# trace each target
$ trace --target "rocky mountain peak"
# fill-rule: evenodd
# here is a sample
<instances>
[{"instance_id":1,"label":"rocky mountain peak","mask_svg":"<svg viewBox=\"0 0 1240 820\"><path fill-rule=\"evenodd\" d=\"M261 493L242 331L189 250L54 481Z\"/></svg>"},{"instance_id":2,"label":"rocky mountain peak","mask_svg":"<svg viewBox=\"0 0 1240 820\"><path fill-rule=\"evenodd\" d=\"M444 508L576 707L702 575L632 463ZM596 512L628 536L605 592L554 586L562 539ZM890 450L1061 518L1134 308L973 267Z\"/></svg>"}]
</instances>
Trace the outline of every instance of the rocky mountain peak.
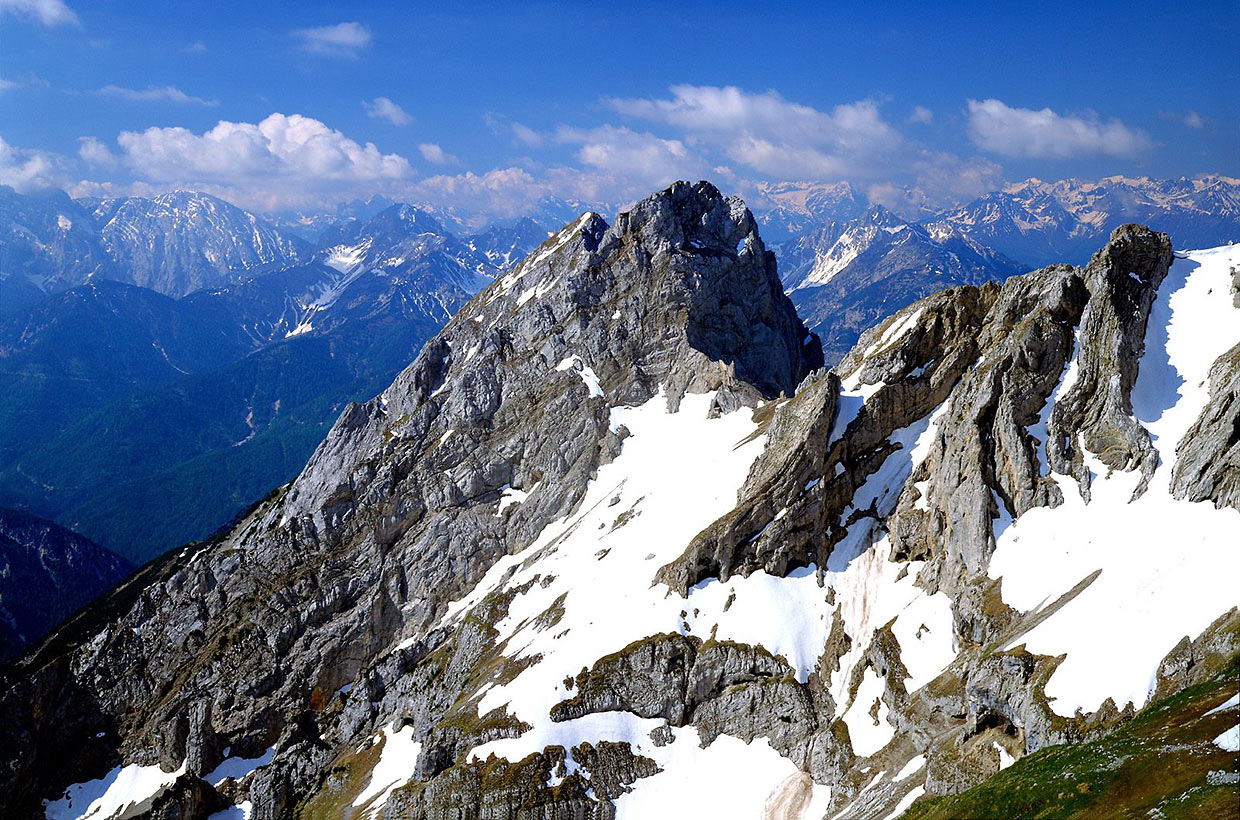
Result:
<instances>
[{"instance_id":1,"label":"rocky mountain peak","mask_svg":"<svg viewBox=\"0 0 1240 820\"><path fill-rule=\"evenodd\" d=\"M474 297L379 398L348 407L299 477L258 504L231 532L155 563L16 664L0 701L0 739L14 761L0 772L0 798L20 809L78 801L96 779L151 781L142 797L194 818L247 802L257 820L289 816L473 816L529 804L573 816L610 816L615 799L660 801L677 788L713 816L760 816L766 796L792 788L819 807L805 816L888 817L920 795L958 793L1043 746L1092 739L1122 724L1144 701L1152 674L1168 690L1192 678L1159 663L1184 633L1181 667L1234 646L1235 618L1214 620L1235 598L1221 579L1234 565L1234 511L1192 501L1236 504L1234 472L1208 460L1234 428L1237 358L1226 337L1195 338L1193 326L1236 327L1226 271L1233 249L1189 254L1171 273L1165 236L1126 225L1086 269L1060 264L1004 281L947 288L876 323L832 371L817 368L817 346L791 310L748 210L705 183L677 183L614 220L583 213ZM725 753L741 761L738 811L714 763ZM1130 503L1151 439L1162 462L1145 495ZM1163 572L1168 544L1183 536L1188 571ZM1073 478L1078 449L1094 493L1088 504ZM666 803L625 803L632 816L664 816ZM1141 378L1128 390L1123 358L1140 360ZM1070 606L1087 606L1096 629L1081 629ZM1133 588L1156 598L1126 610ZM1123 426L1128 411L1145 440ZM1172 369L1190 389L1177 394Z\"/></svg>"},{"instance_id":2,"label":"rocky mountain peak","mask_svg":"<svg viewBox=\"0 0 1240 820\"><path fill-rule=\"evenodd\" d=\"M723 197L713 185L679 183L642 201L610 226L597 214L587 213L563 228L467 304L379 398L346 411L290 492L290 510L319 517L339 493L339 477L355 475L359 451L365 464L387 461L394 428L398 439L426 442L454 431L474 430L487 435L509 423L518 424L533 405L552 395L572 405L562 413L592 427L600 440L613 438L606 425L607 407L642 404L661 393L674 411L686 393L716 392L713 414L792 393L803 378L823 363L817 339L805 329L779 283L773 254L765 250L752 215L739 199ZM471 491L519 481L538 482L548 467L506 465ZM536 438L541 431L527 428L520 435Z\"/></svg>"},{"instance_id":3,"label":"rocky mountain peak","mask_svg":"<svg viewBox=\"0 0 1240 820\"><path fill-rule=\"evenodd\" d=\"M406 204L398 204L389 207L375 215L368 223L373 230L401 230L422 233L433 233L438 234L446 232L443 225L433 216L425 210Z\"/></svg>"},{"instance_id":4,"label":"rocky mountain peak","mask_svg":"<svg viewBox=\"0 0 1240 820\"><path fill-rule=\"evenodd\" d=\"M230 754L256 759L274 745L277 759L256 773L248 788L261 817L272 817L291 796L308 793L339 742L354 746L378 725L404 713L408 685L425 693L436 715L460 693L408 676L451 632L440 625L450 602L468 594L496 563L531 545L548 524L577 510L600 470L615 460L631 433L623 419L639 405L659 418L686 419L718 429L741 429L735 409L788 394L822 361L817 341L798 320L747 208L706 183L679 183L640 202L610 226L596 214L584 213L472 299L377 399L348 406L298 478L260 503L230 533L151 565L100 610L78 621L20 664L28 684L58 700L70 719L30 732L34 712L22 711L0 729L0 741L22 744L20 771L0 773L0 792L28 802L121 763L186 767L187 783L197 784ZM419 767L431 778L452 761L459 737L440 736ZM73 669L106 669L82 700ZM340 694L355 684L367 691L342 711ZM56 748L77 750L52 766ZM126 625L94 633L101 620ZM684 405L687 393L714 395ZM141 663L140 676L116 673Z\"/></svg>"}]
</instances>

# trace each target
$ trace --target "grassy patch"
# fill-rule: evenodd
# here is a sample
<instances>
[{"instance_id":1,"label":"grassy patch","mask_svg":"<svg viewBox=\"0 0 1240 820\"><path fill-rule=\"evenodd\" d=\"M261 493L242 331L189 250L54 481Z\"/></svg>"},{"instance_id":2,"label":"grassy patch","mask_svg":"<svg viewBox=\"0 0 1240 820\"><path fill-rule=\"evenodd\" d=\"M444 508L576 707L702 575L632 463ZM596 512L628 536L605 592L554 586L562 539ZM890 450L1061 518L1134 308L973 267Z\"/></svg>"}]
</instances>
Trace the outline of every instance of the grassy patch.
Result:
<instances>
[{"instance_id":1,"label":"grassy patch","mask_svg":"<svg viewBox=\"0 0 1240 820\"><path fill-rule=\"evenodd\" d=\"M1148 706L1137 717L1109 735L1090 743L1049 747L1028 756L974 788L960 794L920 800L903 815L904 820L1013 820L1028 818L1074 820L1106 820L1145 817L1173 820L1240 818L1240 785L1215 783L1208 779L1209 772L1240 773L1240 756L1220 749L1211 741L1236 721L1236 713L1230 710L1205 717L1205 713L1235 694L1240 683L1240 656L1236 656L1223 674Z\"/></svg>"},{"instance_id":2,"label":"grassy patch","mask_svg":"<svg viewBox=\"0 0 1240 820\"><path fill-rule=\"evenodd\" d=\"M312 798L300 806L296 813L298 820L342 820L353 815L352 804L368 784L372 772L380 758L385 739L358 752L348 752L337 759L326 775L323 786Z\"/></svg>"}]
</instances>

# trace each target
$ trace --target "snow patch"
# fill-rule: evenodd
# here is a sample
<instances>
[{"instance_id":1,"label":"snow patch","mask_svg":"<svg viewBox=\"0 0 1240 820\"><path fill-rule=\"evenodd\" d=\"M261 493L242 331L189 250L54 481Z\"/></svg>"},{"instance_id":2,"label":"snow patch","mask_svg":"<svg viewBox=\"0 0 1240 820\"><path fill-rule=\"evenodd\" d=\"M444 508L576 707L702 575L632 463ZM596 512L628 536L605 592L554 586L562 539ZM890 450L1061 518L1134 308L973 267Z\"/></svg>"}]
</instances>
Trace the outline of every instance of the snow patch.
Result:
<instances>
[{"instance_id":1,"label":"snow patch","mask_svg":"<svg viewBox=\"0 0 1240 820\"><path fill-rule=\"evenodd\" d=\"M1154 302L1133 397L1134 416L1148 429L1162 459L1144 496L1129 503L1140 476L1133 471L1112 474L1091 455L1085 460L1096 476L1091 486L1092 503L1084 504L1074 480L1054 474L1066 500L1060 507L1032 509L998 534L989 574L1003 579L1003 599L1024 612L1052 603L1096 570L1102 571L1095 581L1040 624L1008 645L1024 644L1031 653L1067 656L1046 684L1046 693L1056 714L1071 716L1076 710L1093 711L1109 696L1121 707L1130 702L1140 709L1147 702L1158 663L1184 635L1197 636L1223 612L1240 602L1233 579L1240 576L1240 550L1236 549L1240 512L1207 502L1191 503L1171 497L1168 480L1176 459L1175 446L1200 415L1208 396L1208 371L1213 362L1240 339L1240 316L1229 300L1229 266L1240 263L1240 247L1190 253L1174 263ZM1060 392L1072 383L1071 366Z\"/></svg>"},{"instance_id":2,"label":"snow patch","mask_svg":"<svg viewBox=\"0 0 1240 820\"><path fill-rule=\"evenodd\" d=\"M585 365L580 356L574 354L557 363L555 370L561 372L569 370L575 370L586 386L591 396L602 398L605 396L598 377L591 367Z\"/></svg>"},{"instance_id":3,"label":"snow patch","mask_svg":"<svg viewBox=\"0 0 1240 820\"><path fill-rule=\"evenodd\" d=\"M186 770L185 762L174 772L164 772L158 765L144 766L133 764L115 768L101 779L71 785L57 801L44 801L45 817L49 820L107 820L135 815L148 808L153 800L169 788Z\"/></svg>"},{"instance_id":4,"label":"snow patch","mask_svg":"<svg viewBox=\"0 0 1240 820\"><path fill-rule=\"evenodd\" d=\"M218 786L225 780L231 778L238 781L260 768L269 764L274 757L275 748L271 747L260 757L248 759L237 757L230 757L221 762L213 771L202 778L213 786Z\"/></svg>"},{"instance_id":5,"label":"snow patch","mask_svg":"<svg viewBox=\"0 0 1240 820\"><path fill-rule=\"evenodd\" d=\"M382 729L383 744L379 761L375 764L366 787L353 802L354 807L366 805L372 812L382 806L394 790L404 784L413 776L421 745L413 740L413 726L406 726L394 732L391 724Z\"/></svg>"},{"instance_id":6,"label":"snow patch","mask_svg":"<svg viewBox=\"0 0 1240 820\"><path fill-rule=\"evenodd\" d=\"M1214 744L1225 751L1234 752L1240 752L1240 725L1236 725L1225 731L1213 740Z\"/></svg>"}]
</instances>

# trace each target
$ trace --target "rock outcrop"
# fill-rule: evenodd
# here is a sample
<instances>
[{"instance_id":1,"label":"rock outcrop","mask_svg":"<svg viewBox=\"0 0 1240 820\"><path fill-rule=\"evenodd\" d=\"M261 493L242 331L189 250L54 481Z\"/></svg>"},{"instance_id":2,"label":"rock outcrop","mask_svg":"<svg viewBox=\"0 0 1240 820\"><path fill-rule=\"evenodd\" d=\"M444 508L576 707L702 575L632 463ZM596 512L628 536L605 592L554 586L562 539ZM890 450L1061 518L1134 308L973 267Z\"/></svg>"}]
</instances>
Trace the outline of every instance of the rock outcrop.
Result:
<instances>
[{"instance_id":1,"label":"rock outcrop","mask_svg":"<svg viewBox=\"0 0 1240 820\"><path fill-rule=\"evenodd\" d=\"M1005 531L1063 508L1083 515L1097 461L1175 504L1157 465L1172 452L1133 417L1131 401L1152 302L1172 257L1165 235L1125 225L1085 269L1059 265L996 283L944 290L878 323L832 371L786 299L748 210L706 184L675 184L608 224L586 213L474 298L377 399L348 407L298 478L257 505L234 530L151 565L9 669L0 698L1 800L24 811L120 764L185 772L158 796L160 816L198 817L223 802L251 802L255 820L368 812L389 818L612 817L644 788L669 796L707 752L760 763L765 791L846 818L886 817L924 791L942 795L968 790L1026 753L1103 736L1131 718L1141 704L1087 692L1073 713L1074 692L1047 693L1076 660L1037 630L1111 582L1114 567L1062 570L1040 603L1015 577L989 574L1010 550ZM1198 453L1232 442L1234 351L1219 359L1207 407L1177 450L1175 494L1233 504L1236 470ZM1199 637L1171 638L1156 679L1169 694L1231 663L1236 651L1234 610ZM264 761L213 786L203 779L225 760ZM676 434L729 449L733 462L677 445ZM683 471L661 452L698 453L701 469ZM671 479L630 488L651 465L668 468ZM613 600L606 585L633 584Z\"/></svg>"},{"instance_id":2,"label":"rock outcrop","mask_svg":"<svg viewBox=\"0 0 1240 820\"><path fill-rule=\"evenodd\" d=\"M92 616L69 626L9 672L1 734L12 753L0 775L0 794L10 806L30 806L74 781L89 780L119 762L189 766L191 775L203 775L230 753L254 758L273 745L280 751L248 784L257 819L277 816L310 792L338 749L351 747L397 713L411 715L420 737L439 725L480 663L495 659L485 633L432 631L448 602L468 591L499 558L529 543L546 524L575 508L594 472L617 453L626 431L609 424L609 407L663 395L674 410L686 392L716 391L715 413L789 394L822 360L816 340L798 320L747 209L709 185L680 183L643 201L609 226L595 214L582 215L469 303L380 397L347 408L296 481L259 503L233 531L209 543L194 545L150 568ZM338 693L355 685L370 695L342 706Z\"/></svg>"},{"instance_id":3,"label":"rock outcrop","mask_svg":"<svg viewBox=\"0 0 1240 820\"><path fill-rule=\"evenodd\" d=\"M1132 224L1117 228L1106 247L1095 255L1084 271L1084 281L1091 295L1080 325L1081 338L1088 341L1077 350L1075 381L1056 403L1048 424L1050 464L1055 471L1075 476L1087 498L1089 491L1089 472L1084 462L1083 449L1093 453L1111 470L1141 469L1142 481L1135 493L1142 493L1159 462L1147 432L1133 417L1131 395L1144 345L1146 325L1154 298L1173 258L1169 237Z\"/></svg>"},{"instance_id":4,"label":"rock outcrop","mask_svg":"<svg viewBox=\"0 0 1240 820\"><path fill-rule=\"evenodd\" d=\"M1204 411L1177 446L1177 460L1172 473L1172 490L1178 497L1193 501L1211 500L1218 506L1227 506L1240 509L1240 345L1232 348L1215 362L1209 373L1210 397Z\"/></svg>"}]
</instances>

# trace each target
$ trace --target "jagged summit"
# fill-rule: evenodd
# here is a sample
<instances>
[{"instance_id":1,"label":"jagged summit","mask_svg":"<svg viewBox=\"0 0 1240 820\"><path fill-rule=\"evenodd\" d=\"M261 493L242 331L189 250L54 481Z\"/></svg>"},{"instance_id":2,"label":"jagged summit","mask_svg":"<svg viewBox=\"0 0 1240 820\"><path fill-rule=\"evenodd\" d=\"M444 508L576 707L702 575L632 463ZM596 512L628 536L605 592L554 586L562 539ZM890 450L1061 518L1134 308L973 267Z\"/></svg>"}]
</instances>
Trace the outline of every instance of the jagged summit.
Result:
<instances>
[{"instance_id":1,"label":"jagged summit","mask_svg":"<svg viewBox=\"0 0 1240 820\"><path fill-rule=\"evenodd\" d=\"M231 750L233 754L259 756L268 745L301 749L270 770L271 782L253 785L255 799L278 807L291 782L304 794L326 757L303 743L298 714L361 675L374 676L373 700L384 701L416 660L442 642L446 633L436 625L449 601L468 592L498 559L530 543L546 525L576 509L598 469L619 454L631 430L613 416L613 408L654 403L660 414L677 410L690 394L708 394L708 406L693 401L695 418L716 415L788 394L822 361L817 342L796 317L748 210L707 183L679 183L642 201L609 226L596 214L583 214L468 303L379 398L348 407L298 478L259 506L218 544L190 548L168 561L157 584L142 576L124 593L137 599L118 619L133 625L69 654L37 654L25 667L40 687L76 686L67 658L102 671L142 664L143 675L101 676L88 701L63 693L75 718L24 737L35 744L4 791L29 798L117 757L106 746L78 736L84 728L119 735L144 764L156 760L174 769L189 757L189 774L207 773ZM329 733L344 740L372 721L361 701ZM57 771L45 763L62 742L79 748ZM188 735L181 728L189 711L196 715ZM8 738L23 725L18 718L4 729Z\"/></svg>"},{"instance_id":2,"label":"jagged summit","mask_svg":"<svg viewBox=\"0 0 1240 820\"><path fill-rule=\"evenodd\" d=\"M876 325L833 370L820 370L817 345L793 313L747 210L706 183L677 183L607 223L586 212L473 298L379 398L349 406L298 478L257 506L229 533L152 565L14 667L0 701L0 746L17 752L0 777L0 801L72 818L86 804L201 818L230 804L248 804L255 820L282 816L480 817L534 807L551 817L760 816L772 806L805 806L805 819L894 817L922 794L954 794L1043 746L1097 738L1125 722L1155 691L1169 694L1219 672L1240 646L1234 591L1235 470L1202 456L1235 426L1235 323L1228 247L1172 261L1165 235L1126 225L1086 269L1058 265L1005 281L943 290ZM1230 334L1199 336L1199 326L1232 329Z\"/></svg>"}]
</instances>

